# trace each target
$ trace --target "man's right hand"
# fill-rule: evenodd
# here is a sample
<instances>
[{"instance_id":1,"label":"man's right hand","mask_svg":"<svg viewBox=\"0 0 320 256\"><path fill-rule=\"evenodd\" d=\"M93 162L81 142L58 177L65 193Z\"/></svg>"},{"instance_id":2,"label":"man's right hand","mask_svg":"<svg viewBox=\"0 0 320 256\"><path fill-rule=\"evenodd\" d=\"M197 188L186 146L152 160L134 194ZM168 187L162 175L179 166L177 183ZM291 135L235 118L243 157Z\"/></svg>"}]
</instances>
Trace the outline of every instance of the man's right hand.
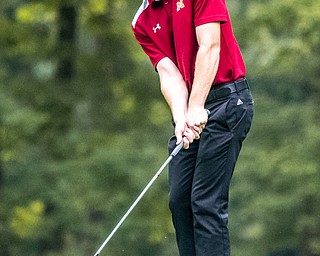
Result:
<instances>
[{"instance_id":1,"label":"man's right hand","mask_svg":"<svg viewBox=\"0 0 320 256\"><path fill-rule=\"evenodd\" d=\"M183 139L183 147L186 149L188 149L190 144L193 143L194 140L199 138L200 136L200 134L195 133L193 130L188 127L186 121L176 121L175 126L175 133L177 140L177 144L180 144Z\"/></svg>"}]
</instances>

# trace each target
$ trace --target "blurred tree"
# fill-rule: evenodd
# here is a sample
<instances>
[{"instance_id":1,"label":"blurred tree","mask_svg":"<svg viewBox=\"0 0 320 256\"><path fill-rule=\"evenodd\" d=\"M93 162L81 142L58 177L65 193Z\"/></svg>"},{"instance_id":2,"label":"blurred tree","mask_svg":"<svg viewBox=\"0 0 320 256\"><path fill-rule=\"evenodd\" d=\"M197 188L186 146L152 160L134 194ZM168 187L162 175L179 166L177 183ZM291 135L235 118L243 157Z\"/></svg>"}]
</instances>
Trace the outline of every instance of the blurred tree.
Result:
<instances>
[{"instance_id":1,"label":"blurred tree","mask_svg":"<svg viewBox=\"0 0 320 256\"><path fill-rule=\"evenodd\" d=\"M78 255L89 255L94 252L153 175L166 156L165 142L171 133L170 115L159 90L158 79L147 58L135 42L130 29L130 21L141 2L118 0L33 0L0 1L0 178L0 255L45 255L49 256ZM269 255L311 256L320 255L319 192L319 114L317 110L319 103L319 0L247 1L228 0L235 31L244 53L256 102L256 115L252 129L239 160L231 193L231 226L234 254L238 256L257 255ZM115 256L177 255L167 204L167 185L164 176L149 192L105 249L105 253Z\"/></svg>"},{"instance_id":2,"label":"blurred tree","mask_svg":"<svg viewBox=\"0 0 320 256\"><path fill-rule=\"evenodd\" d=\"M236 33L243 50L248 66L248 72L256 99L256 114L251 134L242 154L239 164L239 176L235 175L234 189L235 219L234 229L238 230L244 226L248 226L245 230L233 232L236 242L235 248L237 255L288 255L311 256L320 255L319 208L317 203L320 199L320 194L315 188L320 181L319 172L319 151L318 146L319 114L315 110L319 100L319 72L320 64L319 57L320 53L319 44L320 40L319 27L319 1L272 1L245 1L231 6L242 6L233 9Z\"/></svg>"},{"instance_id":3,"label":"blurred tree","mask_svg":"<svg viewBox=\"0 0 320 256\"><path fill-rule=\"evenodd\" d=\"M61 2L59 7L57 11L58 15L58 28L59 32L57 49L59 49L61 55L60 56L58 65L57 70L57 79L71 79L74 73L76 42L76 35L77 21L78 21L76 8L74 5Z\"/></svg>"},{"instance_id":4,"label":"blurred tree","mask_svg":"<svg viewBox=\"0 0 320 256\"><path fill-rule=\"evenodd\" d=\"M256 110L259 114L255 118L255 126L247 143L238 166L238 171L235 175L232 193L232 204L236 213L231 223L237 251L243 252L236 255L248 255L249 250L251 255L259 254L267 255L267 252L279 253L286 250L292 252L290 255L320 255L317 245L319 241L319 220L318 215L320 210L316 202L320 200L320 195L316 188L320 182L318 157L319 153L319 123L314 120L316 113L312 104L307 104L303 107L295 104L286 104L280 103L269 97L264 98L258 97L259 103ZM277 116L270 109L279 109ZM304 233L304 229L308 230L308 237ZM241 232L237 231L242 227Z\"/></svg>"},{"instance_id":5,"label":"blurred tree","mask_svg":"<svg viewBox=\"0 0 320 256\"><path fill-rule=\"evenodd\" d=\"M249 74L255 78L259 79L258 87L265 91L266 86L273 97L277 97L281 101L304 101L308 98L319 99L319 68L320 64L319 57L320 53L319 42L320 35L319 26L319 14L320 2L316 0L309 1L287 0L282 1L271 0L267 1L245 1L236 5L244 6L237 9L235 26L240 43L242 43L248 67Z\"/></svg>"},{"instance_id":6,"label":"blurred tree","mask_svg":"<svg viewBox=\"0 0 320 256\"><path fill-rule=\"evenodd\" d=\"M140 179L153 165L143 163L147 154L137 157L135 152L151 135L135 136L142 132L131 129L138 123L144 122L142 130L148 130L159 125L164 119L163 115L159 118L154 114L161 110L165 115L167 110L164 104L157 103L160 95L156 94L143 74L136 74L133 58L128 47L136 48L136 45L129 46L126 39L131 33L128 19L124 19L123 13L128 7L126 2L102 1L90 1L25 1L2 3L11 10L9 16L3 18L4 37L9 39L3 42L4 54L1 63L6 71L0 77L2 86L1 95L5 98L10 97L1 105L4 120L1 124L1 129L11 132L4 136L2 155L11 150L12 156L5 159L3 199L1 208L6 209L1 218L1 255L13 255L26 253L30 255L87 255L92 253L106 234L106 225L111 228L112 223L131 201L130 191L139 191L141 183ZM109 249L117 253L122 253L117 249L121 243L134 245L137 239L145 240L155 232L165 232L169 229L158 224L158 228L146 227L143 234L127 227L131 237L129 244L125 237ZM155 243L150 239L148 248L144 243L129 250L130 255L141 255L141 251L155 251L159 240ZM165 135L161 134L150 143L153 154L151 162L157 157L159 150L166 156L165 150L158 149L155 142ZM17 116L12 123L5 122L12 112ZM37 125L32 125L27 134L23 131L37 120ZM34 205L41 205L41 211L34 211ZM147 113L154 102L157 109L151 109L152 113ZM129 189L121 195L117 192L123 188ZM149 128L145 118L150 119ZM137 184L132 183L131 179L137 180ZM168 219L164 218L167 227ZM8 68L7 63L13 63ZM131 221L131 227L136 224ZM146 90L140 90L145 86Z\"/></svg>"}]
</instances>

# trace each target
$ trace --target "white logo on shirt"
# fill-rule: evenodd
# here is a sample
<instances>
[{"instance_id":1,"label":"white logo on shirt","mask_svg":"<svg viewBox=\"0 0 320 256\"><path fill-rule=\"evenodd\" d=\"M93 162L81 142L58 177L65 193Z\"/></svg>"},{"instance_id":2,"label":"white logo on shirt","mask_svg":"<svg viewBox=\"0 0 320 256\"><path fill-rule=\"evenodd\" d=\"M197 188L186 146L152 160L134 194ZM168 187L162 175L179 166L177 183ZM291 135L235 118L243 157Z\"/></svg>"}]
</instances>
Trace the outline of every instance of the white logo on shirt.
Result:
<instances>
[{"instance_id":1,"label":"white logo on shirt","mask_svg":"<svg viewBox=\"0 0 320 256\"><path fill-rule=\"evenodd\" d=\"M183 4L183 0L180 0L180 1L176 3L177 7L177 12L181 10L181 9L185 7L184 2Z\"/></svg>"},{"instance_id":2,"label":"white logo on shirt","mask_svg":"<svg viewBox=\"0 0 320 256\"><path fill-rule=\"evenodd\" d=\"M154 33L156 33L158 29L159 31L161 28L160 24L158 23L155 28L154 26L153 29Z\"/></svg>"}]
</instances>

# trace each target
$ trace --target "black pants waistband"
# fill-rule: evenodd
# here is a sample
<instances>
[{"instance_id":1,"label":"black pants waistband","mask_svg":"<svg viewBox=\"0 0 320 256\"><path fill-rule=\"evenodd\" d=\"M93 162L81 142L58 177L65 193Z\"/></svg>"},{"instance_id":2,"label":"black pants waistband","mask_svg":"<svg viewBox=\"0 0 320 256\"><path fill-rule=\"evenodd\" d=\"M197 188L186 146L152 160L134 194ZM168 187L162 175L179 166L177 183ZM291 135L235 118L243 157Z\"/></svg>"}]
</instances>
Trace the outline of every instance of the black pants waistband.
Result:
<instances>
[{"instance_id":1,"label":"black pants waistband","mask_svg":"<svg viewBox=\"0 0 320 256\"><path fill-rule=\"evenodd\" d=\"M242 78L244 79L237 80L233 82L220 84L212 87L209 92L206 102L208 102L221 98L225 97L232 93L239 92L246 89L249 89L249 85L247 80L246 78Z\"/></svg>"}]
</instances>

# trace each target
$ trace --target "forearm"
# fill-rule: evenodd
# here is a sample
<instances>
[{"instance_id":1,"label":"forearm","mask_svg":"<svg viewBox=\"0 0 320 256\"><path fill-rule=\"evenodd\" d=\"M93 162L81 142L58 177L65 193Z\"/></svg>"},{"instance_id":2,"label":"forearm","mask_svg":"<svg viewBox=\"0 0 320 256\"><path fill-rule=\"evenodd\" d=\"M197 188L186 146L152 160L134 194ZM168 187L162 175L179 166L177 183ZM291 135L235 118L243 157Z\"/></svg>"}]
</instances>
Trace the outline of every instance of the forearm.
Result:
<instances>
[{"instance_id":1,"label":"forearm","mask_svg":"<svg viewBox=\"0 0 320 256\"><path fill-rule=\"evenodd\" d=\"M192 89L189 101L189 107L203 107L205 103L208 93L212 85L217 72L219 63L220 47L220 36L219 34L220 30L219 24L209 24L211 30L215 29L218 34L216 37L206 38L205 27L198 28L199 42L199 48L196 59L194 80Z\"/></svg>"},{"instance_id":2,"label":"forearm","mask_svg":"<svg viewBox=\"0 0 320 256\"><path fill-rule=\"evenodd\" d=\"M161 87L161 91L169 106L171 110L173 118L175 122L185 120L185 116L187 112L188 93L187 88L181 74L174 64L170 61L166 59L158 63L158 69L160 80Z\"/></svg>"},{"instance_id":3,"label":"forearm","mask_svg":"<svg viewBox=\"0 0 320 256\"><path fill-rule=\"evenodd\" d=\"M162 93L166 100L171 110L174 121L176 122L179 120L185 119L185 116L187 112L187 105L188 93L186 89L186 86L178 81L174 78L167 78L166 80L161 82L161 89Z\"/></svg>"},{"instance_id":4,"label":"forearm","mask_svg":"<svg viewBox=\"0 0 320 256\"><path fill-rule=\"evenodd\" d=\"M193 132L187 125L187 114L188 110L187 106L188 100L188 91L186 85L182 76L180 72L174 63L168 58L164 58L158 63L157 67L160 79L161 86L161 90L167 102L170 107L175 124L175 133L178 145L183 140L184 148L188 149L190 142L191 144L197 135L199 138L199 134Z\"/></svg>"},{"instance_id":5,"label":"forearm","mask_svg":"<svg viewBox=\"0 0 320 256\"><path fill-rule=\"evenodd\" d=\"M192 90L189 101L189 107L203 107L205 103L208 94L211 87L218 68L219 58L219 49L217 48L200 47L197 56L196 60L195 75Z\"/></svg>"}]
</instances>

